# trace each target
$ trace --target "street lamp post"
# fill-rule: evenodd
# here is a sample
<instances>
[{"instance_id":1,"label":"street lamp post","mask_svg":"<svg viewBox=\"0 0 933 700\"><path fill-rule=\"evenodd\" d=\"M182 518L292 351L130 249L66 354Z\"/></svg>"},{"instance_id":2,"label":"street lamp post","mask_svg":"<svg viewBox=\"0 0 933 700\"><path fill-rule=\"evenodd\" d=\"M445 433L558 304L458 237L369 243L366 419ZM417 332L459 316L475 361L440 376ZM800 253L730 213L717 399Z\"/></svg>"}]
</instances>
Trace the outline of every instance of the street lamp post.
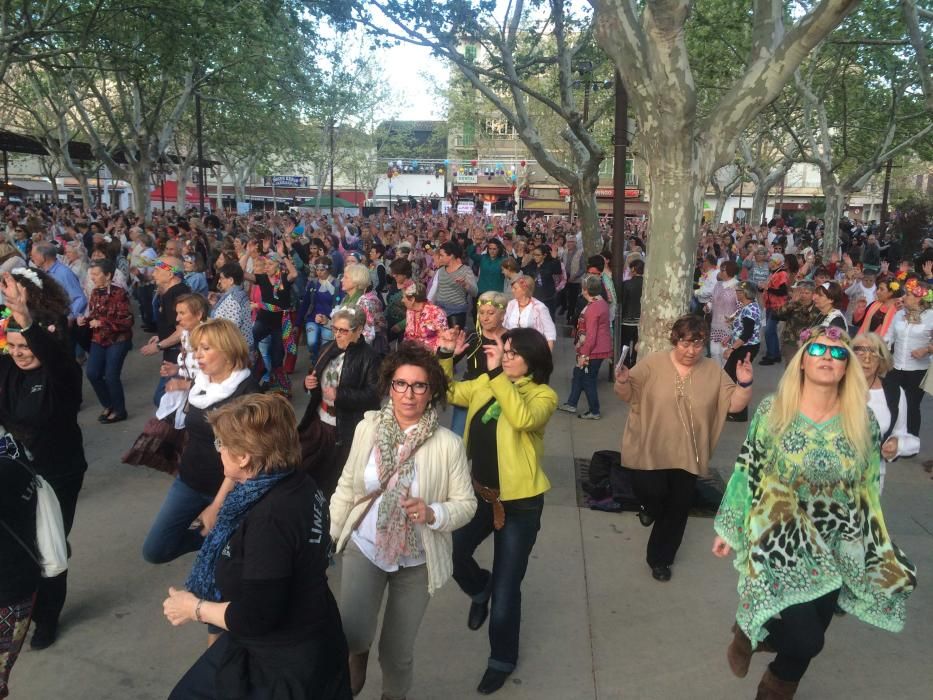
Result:
<instances>
[{"instance_id":1,"label":"street lamp post","mask_svg":"<svg viewBox=\"0 0 933 700\"><path fill-rule=\"evenodd\" d=\"M620 74L617 70L615 76L615 106L613 148L614 153L613 174L613 228L612 251L612 275L617 299L613 338L614 357L618 357L621 349L622 289L625 262L624 257L625 246L624 235L625 205L625 167L628 139L628 96Z\"/></svg>"}]
</instances>

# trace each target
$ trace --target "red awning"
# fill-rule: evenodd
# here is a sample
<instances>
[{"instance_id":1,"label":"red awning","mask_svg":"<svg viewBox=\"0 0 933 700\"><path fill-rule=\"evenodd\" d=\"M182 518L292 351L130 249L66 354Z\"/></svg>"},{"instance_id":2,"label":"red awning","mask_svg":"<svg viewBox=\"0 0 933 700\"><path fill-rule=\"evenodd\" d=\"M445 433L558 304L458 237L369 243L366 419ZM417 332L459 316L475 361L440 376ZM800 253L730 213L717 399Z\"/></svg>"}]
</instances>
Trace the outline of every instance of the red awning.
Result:
<instances>
[{"instance_id":1,"label":"red awning","mask_svg":"<svg viewBox=\"0 0 933 700\"><path fill-rule=\"evenodd\" d=\"M166 180L162 187L158 187L150 192L150 197L153 202L160 202L163 198L163 188L164 190L164 197L167 207L170 203L176 203L178 191L177 181L173 180ZM187 185L185 191L186 201L190 203L199 201L199 195L197 187L193 185ZM210 192L205 192L205 199L209 199L211 195Z\"/></svg>"}]
</instances>

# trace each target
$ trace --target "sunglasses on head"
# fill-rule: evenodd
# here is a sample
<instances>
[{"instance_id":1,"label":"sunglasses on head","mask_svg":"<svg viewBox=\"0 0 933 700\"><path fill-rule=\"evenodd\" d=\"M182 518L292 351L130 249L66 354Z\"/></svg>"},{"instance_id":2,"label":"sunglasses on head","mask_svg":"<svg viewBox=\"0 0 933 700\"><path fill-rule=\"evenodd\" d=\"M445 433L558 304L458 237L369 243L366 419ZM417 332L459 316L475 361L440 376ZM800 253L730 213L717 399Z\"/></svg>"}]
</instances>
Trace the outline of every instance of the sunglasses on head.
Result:
<instances>
[{"instance_id":1,"label":"sunglasses on head","mask_svg":"<svg viewBox=\"0 0 933 700\"><path fill-rule=\"evenodd\" d=\"M807 347L807 352L810 356L817 357L821 357L825 355L828 349L831 358L838 361L846 361L849 357L849 350L841 346L832 346L817 342L813 342Z\"/></svg>"}]
</instances>

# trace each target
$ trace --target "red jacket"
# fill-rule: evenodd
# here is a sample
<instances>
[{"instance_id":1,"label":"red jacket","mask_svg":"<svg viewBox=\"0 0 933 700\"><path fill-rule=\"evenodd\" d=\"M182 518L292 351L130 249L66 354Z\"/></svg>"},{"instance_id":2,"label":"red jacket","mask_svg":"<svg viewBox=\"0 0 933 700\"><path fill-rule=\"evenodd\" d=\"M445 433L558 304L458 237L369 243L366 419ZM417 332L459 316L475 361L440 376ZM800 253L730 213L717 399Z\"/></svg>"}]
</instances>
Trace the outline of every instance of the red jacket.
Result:
<instances>
[{"instance_id":1,"label":"red jacket","mask_svg":"<svg viewBox=\"0 0 933 700\"><path fill-rule=\"evenodd\" d=\"M86 317L88 321L97 320L101 322L100 326L91 330L91 339L93 343L106 347L121 341L130 340L132 336L133 317L128 294L125 290L111 283L107 290L95 288L90 298Z\"/></svg>"},{"instance_id":2,"label":"red jacket","mask_svg":"<svg viewBox=\"0 0 933 700\"><path fill-rule=\"evenodd\" d=\"M780 309L789 299L789 283L788 274L784 268L781 267L770 275L764 299L766 309L771 310Z\"/></svg>"},{"instance_id":3,"label":"red jacket","mask_svg":"<svg viewBox=\"0 0 933 700\"><path fill-rule=\"evenodd\" d=\"M610 330L610 322L609 305L601 296L594 300L588 303L583 312L578 319L576 349L577 354L594 359L605 359L612 356L612 338Z\"/></svg>"}]
</instances>

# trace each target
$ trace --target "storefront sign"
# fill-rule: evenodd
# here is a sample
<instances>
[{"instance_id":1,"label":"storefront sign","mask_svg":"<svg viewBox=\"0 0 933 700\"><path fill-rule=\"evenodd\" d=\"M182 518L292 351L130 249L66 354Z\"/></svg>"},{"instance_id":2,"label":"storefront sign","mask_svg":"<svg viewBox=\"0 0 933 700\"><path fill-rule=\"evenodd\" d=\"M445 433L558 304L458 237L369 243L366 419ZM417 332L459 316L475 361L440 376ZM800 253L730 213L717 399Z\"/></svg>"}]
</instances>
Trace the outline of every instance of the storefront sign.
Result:
<instances>
[{"instance_id":1,"label":"storefront sign","mask_svg":"<svg viewBox=\"0 0 933 700\"><path fill-rule=\"evenodd\" d=\"M456 184L477 184L478 180L478 176L474 175L462 175L458 174L455 179Z\"/></svg>"},{"instance_id":2,"label":"storefront sign","mask_svg":"<svg viewBox=\"0 0 933 700\"><path fill-rule=\"evenodd\" d=\"M299 188L308 187L308 178L301 176L265 176L263 179L264 186L287 188Z\"/></svg>"}]
</instances>

